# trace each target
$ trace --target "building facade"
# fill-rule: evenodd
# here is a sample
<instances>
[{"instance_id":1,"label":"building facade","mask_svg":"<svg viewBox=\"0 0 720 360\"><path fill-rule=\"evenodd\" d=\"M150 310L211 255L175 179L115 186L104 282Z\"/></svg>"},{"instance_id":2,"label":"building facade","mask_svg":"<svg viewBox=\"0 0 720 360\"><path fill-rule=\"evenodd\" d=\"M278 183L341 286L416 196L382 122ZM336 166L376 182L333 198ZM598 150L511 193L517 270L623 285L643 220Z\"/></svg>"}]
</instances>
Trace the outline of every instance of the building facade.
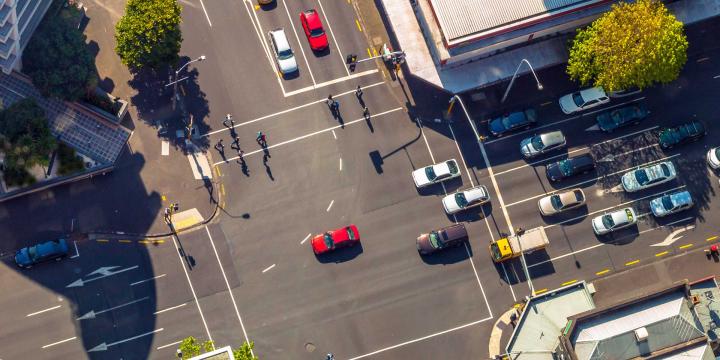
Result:
<instances>
[{"instance_id":1,"label":"building facade","mask_svg":"<svg viewBox=\"0 0 720 360\"><path fill-rule=\"evenodd\" d=\"M21 59L23 51L27 45L33 33L41 21L47 11L53 0L0 0L0 70L6 74L14 70L19 70L21 66Z\"/></svg>"}]
</instances>

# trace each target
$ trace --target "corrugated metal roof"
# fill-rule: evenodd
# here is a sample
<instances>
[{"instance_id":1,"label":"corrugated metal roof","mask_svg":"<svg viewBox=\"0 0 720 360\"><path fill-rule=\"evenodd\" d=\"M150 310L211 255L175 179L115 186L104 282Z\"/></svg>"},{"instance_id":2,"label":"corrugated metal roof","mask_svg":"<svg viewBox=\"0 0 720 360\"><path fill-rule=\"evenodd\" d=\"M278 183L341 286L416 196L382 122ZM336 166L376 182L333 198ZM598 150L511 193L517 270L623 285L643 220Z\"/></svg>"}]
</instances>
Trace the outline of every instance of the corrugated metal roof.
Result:
<instances>
[{"instance_id":1,"label":"corrugated metal roof","mask_svg":"<svg viewBox=\"0 0 720 360\"><path fill-rule=\"evenodd\" d=\"M566 10L576 7L595 3L603 0L430 0L441 29L447 41L451 42L460 38L490 30L502 26L543 14Z\"/></svg>"}]
</instances>

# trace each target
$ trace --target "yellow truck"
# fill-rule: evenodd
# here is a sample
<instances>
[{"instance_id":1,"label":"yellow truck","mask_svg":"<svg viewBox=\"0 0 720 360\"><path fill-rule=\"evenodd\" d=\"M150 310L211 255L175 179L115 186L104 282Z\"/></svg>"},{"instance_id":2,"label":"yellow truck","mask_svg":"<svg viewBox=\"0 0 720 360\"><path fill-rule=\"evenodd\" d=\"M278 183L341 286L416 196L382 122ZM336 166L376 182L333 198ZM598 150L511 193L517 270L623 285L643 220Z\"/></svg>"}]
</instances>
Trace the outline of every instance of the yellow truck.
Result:
<instances>
[{"instance_id":1,"label":"yellow truck","mask_svg":"<svg viewBox=\"0 0 720 360\"><path fill-rule=\"evenodd\" d=\"M492 259L496 263L505 261L519 256L523 253L528 253L543 249L549 245L549 240L543 227L538 227L533 229L522 231L518 233L498 240L491 243L489 248Z\"/></svg>"}]
</instances>

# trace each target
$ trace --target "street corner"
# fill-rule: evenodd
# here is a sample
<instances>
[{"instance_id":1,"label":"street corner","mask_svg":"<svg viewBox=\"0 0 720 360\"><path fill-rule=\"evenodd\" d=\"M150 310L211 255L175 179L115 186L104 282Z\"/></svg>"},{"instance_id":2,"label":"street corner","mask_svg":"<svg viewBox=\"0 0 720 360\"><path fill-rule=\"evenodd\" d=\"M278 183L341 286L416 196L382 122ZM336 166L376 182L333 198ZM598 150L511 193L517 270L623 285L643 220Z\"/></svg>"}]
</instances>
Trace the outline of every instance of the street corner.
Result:
<instances>
[{"instance_id":1,"label":"street corner","mask_svg":"<svg viewBox=\"0 0 720 360\"><path fill-rule=\"evenodd\" d=\"M188 229L204 222L205 220L198 210L195 208L191 209L172 214L169 217L170 222L175 230L178 231Z\"/></svg>"},{"instance_id":2,"label":"street corner","mask_svg":"<svg viewBox=\"0 0 720 360\"><path fill-rule=\"evenodd\" d=\"M523 309L523 304L516 304L498 317L492 328L488 348L488 359L495 359L505 353L505 352L501 345L507 343L517 324L520 315Z\"/></svg>"}]
</instances>

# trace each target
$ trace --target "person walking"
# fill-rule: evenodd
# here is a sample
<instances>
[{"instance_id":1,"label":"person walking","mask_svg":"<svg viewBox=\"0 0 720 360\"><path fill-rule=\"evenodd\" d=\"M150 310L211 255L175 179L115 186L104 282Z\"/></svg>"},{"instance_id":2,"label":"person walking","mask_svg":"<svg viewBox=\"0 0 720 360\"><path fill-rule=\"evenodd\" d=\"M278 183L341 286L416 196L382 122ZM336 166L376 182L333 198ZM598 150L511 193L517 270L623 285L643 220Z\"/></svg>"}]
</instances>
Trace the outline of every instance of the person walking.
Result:
<instances>
[{"instance_id":1,"label":"person walking","mask_svg":"<svg viewBox=\"0 0 720 360\"><path fill-rule=\"evenodd\" d=\"M234 128L234 121L232 115L228 113L223 121L223 125L226 127L230 127L232 126L228 124L231 123Z\"/></svg>"},{"instance_id":2,"label":"person walking","mask_svg":"<svg viewBox=\"0 0 720 360\"><path fill-rule=\"evenodd\" d=\"M221 139L216 143L215 148L215 149L222 153L223 151L224 153L224 148L223 139Z\"/></svg>"},{"instance_id":3,"label":"person walking","mask_svg":"<svg viewBox=\"0 0 720 360\"><path fill-rule=\"evenodd\" d=\"M365 120L369 120L370 119L370 115L369 110L367 106L364 106L363 111L363 115Z\"/></svg>"},{"instance_id":4,"label":"person walking","mask_svg":"<svg viewBox=\"0 0 720 360\"><path fill-rule=\"evenodd\" d=\"M356 95L358 98L362 98L363 94L363 91L360 85L358 85L356 89Z\"/></svg>"},{"instance_id":5,"label":"person walking","mask_svg":"<svg viewBox=\"0 0 720 360\"><path fill-rule=\"evenodd\" d=\"M258 131L257 134L256 141L263 147L267 147L266 136L262 131Z\"/></svg>"}]
</instances>

